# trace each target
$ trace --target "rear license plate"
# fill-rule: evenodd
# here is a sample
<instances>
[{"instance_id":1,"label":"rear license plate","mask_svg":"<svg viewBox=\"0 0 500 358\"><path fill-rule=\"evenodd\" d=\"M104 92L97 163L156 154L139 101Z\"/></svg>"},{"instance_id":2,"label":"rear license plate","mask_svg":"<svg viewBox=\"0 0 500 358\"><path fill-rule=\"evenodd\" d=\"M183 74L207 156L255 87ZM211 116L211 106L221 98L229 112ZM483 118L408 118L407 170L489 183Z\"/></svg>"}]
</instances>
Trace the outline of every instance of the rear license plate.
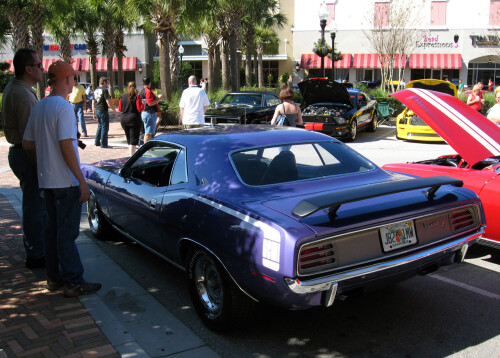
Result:
<instances>
[{"instance_id":1,"label":"rear license plate","mask_svg":"<svg viewBox=\"0 0 500 358\"><path fill-rule=\"evenodd\" d=\"M408 221L406 222L402 222L380 228L380 236L384 252L388 252L399 248L412 245L417 243L416 233L413 221Z\"/></svg>"}]
</instances>

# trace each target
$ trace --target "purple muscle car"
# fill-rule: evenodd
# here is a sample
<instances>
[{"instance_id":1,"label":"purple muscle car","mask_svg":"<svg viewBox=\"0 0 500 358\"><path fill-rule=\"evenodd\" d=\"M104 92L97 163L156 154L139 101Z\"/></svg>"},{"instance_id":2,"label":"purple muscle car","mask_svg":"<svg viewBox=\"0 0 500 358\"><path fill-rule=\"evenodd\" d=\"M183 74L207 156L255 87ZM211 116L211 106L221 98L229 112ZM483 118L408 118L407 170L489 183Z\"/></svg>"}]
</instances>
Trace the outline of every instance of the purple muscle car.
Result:
<instances>
[{"instance_id":1,"label":"purple muscle car","mask_svg":"<svg viewBox=\"0 0 500 358\"><path fill-rule=\"evenodd\" d=\"M205 324L212 329L223 330L240 325L248 319L257 302L266 302L294 309L332 305L337 296L343 297L421 273L431 272L442 266L462 261L469 245L477 241L484 231L484 215L481 203L475 193L462 187L462 181L445 176L424 178L386 172L341 142L323 134L295 128L247 125L205 127L158 136L141 147L133 157L81 166L92 191L88 205L88 218L92 232L98 238L104 238L112 228L187 271L193 304Z\"/></svg>"}]
</instances>

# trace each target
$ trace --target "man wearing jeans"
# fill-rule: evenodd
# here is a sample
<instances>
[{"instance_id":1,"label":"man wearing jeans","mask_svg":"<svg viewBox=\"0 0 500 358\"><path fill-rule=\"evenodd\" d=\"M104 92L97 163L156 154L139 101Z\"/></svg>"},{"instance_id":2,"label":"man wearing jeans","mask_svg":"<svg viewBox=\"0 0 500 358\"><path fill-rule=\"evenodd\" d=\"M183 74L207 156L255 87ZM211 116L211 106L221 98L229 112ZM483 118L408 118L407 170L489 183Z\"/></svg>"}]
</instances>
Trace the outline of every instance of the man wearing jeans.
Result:
<instances>
[{"instance_id":1,"label":"man wearing jeans","mask_svg":"<svg viewBox=\"0 0 500 358\"><path fill-rule=\"evenodd\" d=\"M94 91L93 108L93 112L98 121L98 123L95 140L95 145L104 148L108 148L109 115L108 110L110 108L112 109L116 117L118 116L117 112L112 104L110 95L107 88L109 83L107 77L101 77L99 81L99 87Z\"/></svg>"},{"instance_id":2,"label":"man wearing jeans","mask_svg":"<svg viewBox=\"0 0 500 358\"><path fill-rule=\"evenodd\" d=\"M44 222L46 218L45 203L38 186L36 171L29 161L22 147L22 141L26 125L32 108L38 101L33 86L43 78L43 68L41 60L35 51L28 49L19 49L16 53L13 60L15 71L15 76L4 89L2 103L3 128L7 140L11 145L8 156L9 164L13 172L19 180L22 193L22 224L23 240L27 256L25 264L27 268L32 269L45 267L44 238Z\"/></svg>"},{"instance_id":3,"label":"man wearing jeans","mask_svg":"<svg viewBox=\"0 0 500 358\"><path fill-rule=\"evenodd\" d=\"M73 108L65 99L67 94L71 92L75 71L69 63L61 61L56 61L48 68L48 77L52 90L51 95L43 99L33 107L23 138L23 146L30 160L36 164L39 184L45 197L48 217L48 222L45 239L45 248L47 275L47 286L49 290L56 291L64 286L64 295L69 297L94 293L101 288L101 284L85 282L83 278L83 268L77 246L75 242L79 235L79 227L82 209L82 204L88 200L90 191L82 173L80 167L77 142L77 131Z\"/></svg>"},{"instance_id":4,"label":"man wearing jeans","mask_svg":"<svg viewBox=\"0 0 500 358\"><path fill-rule=\"evenodd\" d=\"M72 91L69 96L69 101L73 106L74 111L78 121L81 127L83 137L87 137L87 132L85 120L84 116L84 112L86 109L87 98L86 96L85 89L82 85L78 84L78 79L76 75L74 78L74 82Z\"/></svg>"}]
</instances>

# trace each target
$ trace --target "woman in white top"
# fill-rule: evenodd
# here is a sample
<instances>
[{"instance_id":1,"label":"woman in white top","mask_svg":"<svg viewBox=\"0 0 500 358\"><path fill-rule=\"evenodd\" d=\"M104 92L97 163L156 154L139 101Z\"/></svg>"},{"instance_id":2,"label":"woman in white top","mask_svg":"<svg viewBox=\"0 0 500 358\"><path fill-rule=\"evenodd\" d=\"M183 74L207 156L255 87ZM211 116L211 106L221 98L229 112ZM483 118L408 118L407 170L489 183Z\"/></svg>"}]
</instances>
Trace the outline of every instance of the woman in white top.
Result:
<instances>
[{"instance_id":1,"label":"woman in white top","mask_svg":"<svg viewBox=\"0 0 500 358\"><path fill-rule=\"evenodd\" d=\"M275 125L277 118L280 114L285 114L291 127L295 127L298 123L299 125L303 124L302 116L300 106L293 102L295 95L293 91L289 86L284 86L280 92L279 97L283 103L277 106L270 125Z\"/></svg>"}]
</instances>

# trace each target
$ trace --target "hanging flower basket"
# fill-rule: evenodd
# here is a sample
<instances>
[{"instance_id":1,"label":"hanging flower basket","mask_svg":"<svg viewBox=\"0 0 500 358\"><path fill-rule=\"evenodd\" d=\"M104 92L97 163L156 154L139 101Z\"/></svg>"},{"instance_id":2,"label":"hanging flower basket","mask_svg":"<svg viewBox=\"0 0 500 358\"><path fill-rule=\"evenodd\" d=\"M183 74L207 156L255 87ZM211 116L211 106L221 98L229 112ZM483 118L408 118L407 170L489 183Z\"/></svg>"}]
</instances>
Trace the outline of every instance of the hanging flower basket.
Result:
<instances>
[{"instance_id":1,"label":"hanging flower basket","mask_svg":"<svg viewBox=\"0 0 500 358\"><path fill-rule=\"evenodd\" d=\"M343 58L343 54L342 56L341 52L335 52L333 55L333 60L334 62L341 61ZM328 55L328 58L332 59L332 53L331 51Z\"/></svg>"},{"instance_id":2,"label":"hanging flower basket","mask_svg":"<svg viewBox=\"0 0 500 358\"><path fill-rule=\"evenodd\" d=\"M315 54L321 57L324 57L328 55L331 51L332 50L330 46L327 45L324 41L320 40L318 40L318 41L314 43L314 46L312 50Z\"/></svg>"}]
</instances>

